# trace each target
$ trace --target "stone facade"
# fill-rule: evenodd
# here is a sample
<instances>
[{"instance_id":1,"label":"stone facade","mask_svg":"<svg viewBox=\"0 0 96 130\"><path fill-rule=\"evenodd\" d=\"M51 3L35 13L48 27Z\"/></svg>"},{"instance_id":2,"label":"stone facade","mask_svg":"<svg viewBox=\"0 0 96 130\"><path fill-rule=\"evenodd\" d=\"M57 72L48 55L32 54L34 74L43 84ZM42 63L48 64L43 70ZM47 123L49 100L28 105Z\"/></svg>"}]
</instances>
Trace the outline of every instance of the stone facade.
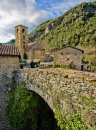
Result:
<instances>
[{"instance_id":1,"label":"stone facade","mask_svg":"<svg viewBox=\"0 0 96 130\"><path fill-rule=\"evenodd\" d=\"M28 60L32 61L32 60L36 59L41 61L45 61L45 50L41 44L36 43L34 44L29 44L27 47L26 51L28 58Z\"/></svg>"},{"instance_id":2,"label":"stone facade","mask_svg":"<svg viewBox=\"0 0 96 130\"><path fill-rule=\"evenodd\" d=\"M0 56L0 73L5 72L10 69L12 68L17 69L15 68L19 68L19 57L17 56Z\"/></svg>"},{"instance_id":3,"label":"stone facade","mask_svg":"<svg viewBox=\"0 0 96 130\"><path fill-rule=\"evenodd\" d=\"M60 49L54 51L54 59L56 60L56 64L60 64L58 65L63 64L64 64L68 66L70 68L78 70L81 70L82 66L81 68L82 64L82 56L83 50L78 49L70 46Z\"/></svg>"}]
</instances>

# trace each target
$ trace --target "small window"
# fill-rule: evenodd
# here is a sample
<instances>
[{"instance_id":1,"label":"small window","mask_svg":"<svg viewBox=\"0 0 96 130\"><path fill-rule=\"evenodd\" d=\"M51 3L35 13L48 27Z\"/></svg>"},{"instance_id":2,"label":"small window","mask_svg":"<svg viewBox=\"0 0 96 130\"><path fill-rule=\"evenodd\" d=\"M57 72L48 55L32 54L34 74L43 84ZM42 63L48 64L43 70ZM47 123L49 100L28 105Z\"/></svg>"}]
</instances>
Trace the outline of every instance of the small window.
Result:
<instances>
[{"instance_id":1,"label":"small window","mask_svg":"<svg viewBox=\"0 0 96 130\"><path fill-rule=\"evenodd\" d=\"M25 41L23 41L23 45L25 45Z\"/></svg>"},{"instance_id":2,"label":"small window","mask_svg":"<svg viewBox=\"0 0 96 130\"><path fill-rule=\"evenodd\" d=\"M63 55L63 52L61 52L61 55Z\"/></svg>"},{"instance_id":3,"label":"small window","mask_svg":"<svg viewBox=\"0 0 96 130\"><path fill-rule=\"evenodd\" d=\"M25 36L23 34L23 39L25 39Z\"/></svg>"},{"instance_id":4,"label":"small window","mask_svg":"<svg viewBox=\"0 0 96 130\"><path fill-rule=\"evenodd\" d=\"M69 60L69 58L66 59Z\"/></svg>"},{"instance_id":5,"label":"small window","mask_svg":"<svg viewBox=\"0 0 96 130\"><path fill-rule=\"evenodd\" d=\"M23 45L23 49L25 49L25 45Z\"/></svg>"},{"instance_id":6,"label":"small window","mask_svg":"<svg viewBox=\"0 0 96 130\"><path fill-rule=\"evenodd\" d=\"M19 29L17 29L17 33L19 33Z\"/></svg>"},{"instance_id":7,"label":"small window","mask_svg":"<svg viewBox=\"0 0 96 130\"><path fill-rule=\"evenodd\" d=\"M25 29L22 29L22 33L25 33Z\"/></svg>"}]
</instances>

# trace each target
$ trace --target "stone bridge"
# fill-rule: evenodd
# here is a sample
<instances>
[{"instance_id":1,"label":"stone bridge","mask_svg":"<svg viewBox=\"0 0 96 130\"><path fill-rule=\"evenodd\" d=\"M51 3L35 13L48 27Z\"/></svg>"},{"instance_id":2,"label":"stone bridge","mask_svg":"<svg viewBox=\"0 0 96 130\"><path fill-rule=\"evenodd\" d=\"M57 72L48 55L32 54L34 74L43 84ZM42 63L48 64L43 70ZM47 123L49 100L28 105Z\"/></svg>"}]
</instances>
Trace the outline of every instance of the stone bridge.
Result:
<instances>
[{"instance_id":1,"label":"stone bridge","mask_svg":"<svg viewBox=\"0 0 96 130\"><path fill-rule=\"evenodd\" d=\"M35 92L41 96L48 104L55 114L55 112L58 105L59 111L60 113L64 113L62 112L66 109L68 113L72 113L79 109L79 110L90 109L91 107L91 111L88 111L89 114L87 114L86 119L94 125L96 125L96 73L78 71L74 70L66 70L57 68L51 69L47 68L49 69L25 69L15 72L15 75L17 75L17 79L18 83L22 82L26 84L27 89L31 90Z\"/></svg>"},{"instance_id":2,"label":"stone bridge","mask_svg":"<svg viewBox=\"0 0 96 130\"><path fill-rule=\"evenodd\" d=\"M3 81L8 85L4 88L5 87L0 86L0 95L1 97L0 102L2 109L0 109L2 115L2 110L4 110L4 105L3 105L6 99L6 91L11 90L7 88L9 83L10 86L11 80L12 79L14 78L18 84L25 83L28 90L33 91L40 95L47 103L54 113L58 109L61 114L65 111L63 110L67 110L68 114L74 113L77 110L88 110L86 116L85 116L88 123L89 123L90 121L92 126L96 125L96 73L86 72L82 71L70 70L66 70L58 68L39 69L35 68L35 69L30 68L28 69L29 68L25 69L11 71L5 75L5 79L3 76ZM5 118L2 117L0 122L2 122ZM0 116L1 118L1 114Z\"/></svg>"}]
</instances>

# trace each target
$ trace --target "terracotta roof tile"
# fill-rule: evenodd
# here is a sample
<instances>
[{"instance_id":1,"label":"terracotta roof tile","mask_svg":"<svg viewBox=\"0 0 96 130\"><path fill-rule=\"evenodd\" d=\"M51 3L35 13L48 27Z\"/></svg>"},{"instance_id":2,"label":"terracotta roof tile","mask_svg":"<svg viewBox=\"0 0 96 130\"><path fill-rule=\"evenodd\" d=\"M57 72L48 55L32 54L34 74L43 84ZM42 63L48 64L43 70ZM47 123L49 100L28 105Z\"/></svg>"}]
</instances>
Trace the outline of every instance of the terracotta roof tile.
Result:
<instances>
[{"instance_id":1,"label":"terracotta roof tile","mask_svg":"<svg viewBox=\"0 0 96 130\"><path fill-rule=\"evenodd\" d=\"M0 46L0 55L11 55L20 56L19 49L17 47L11 46L2 46L4 45Z\"/></svg>"},{"instance_id":2,"label":"terracotta roof tile","mask_svg":"<svg viewBox=\"0 0 96 130\"><path fill-rule=\"evenodd\" d=\"M54 52L62 49L69 48L78 49L76 50L82 51L83 54L84 52L84 50L81 50L81 49L70 46L68 46L61 48L52 50L52 52Z\"/></svg>"},{"instance_id":3,"label":"terracotta roof tile","mask_svg":"<svg viewBox=\"0 0 96 130\"><path fill-rule=\"evenodd\" d=\"M31 50L35 50L33 49L38 50L36 49L40 50L44 50L44 47L39 43L34 43L36 44L31 44L27 46L26 51Z\"/></svg>"}]
</instances>

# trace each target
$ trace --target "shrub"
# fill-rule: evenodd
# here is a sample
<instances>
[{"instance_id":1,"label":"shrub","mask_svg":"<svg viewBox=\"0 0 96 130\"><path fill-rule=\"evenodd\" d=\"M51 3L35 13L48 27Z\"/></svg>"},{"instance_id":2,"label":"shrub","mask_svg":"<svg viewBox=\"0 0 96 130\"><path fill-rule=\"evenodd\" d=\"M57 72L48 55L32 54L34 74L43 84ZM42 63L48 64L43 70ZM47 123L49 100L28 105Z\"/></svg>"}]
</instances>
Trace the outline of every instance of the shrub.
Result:
<instances>
[{"instance_id":1,"label":"shrub","mask_svg":"<svg viewBox=\"0 0 96 130\"><path fill-rule=\"evenodd\" d=\"M68 66L64 64L60 64L60 68L69 69L69 67Z\"/></svg>"}]
</instances>

